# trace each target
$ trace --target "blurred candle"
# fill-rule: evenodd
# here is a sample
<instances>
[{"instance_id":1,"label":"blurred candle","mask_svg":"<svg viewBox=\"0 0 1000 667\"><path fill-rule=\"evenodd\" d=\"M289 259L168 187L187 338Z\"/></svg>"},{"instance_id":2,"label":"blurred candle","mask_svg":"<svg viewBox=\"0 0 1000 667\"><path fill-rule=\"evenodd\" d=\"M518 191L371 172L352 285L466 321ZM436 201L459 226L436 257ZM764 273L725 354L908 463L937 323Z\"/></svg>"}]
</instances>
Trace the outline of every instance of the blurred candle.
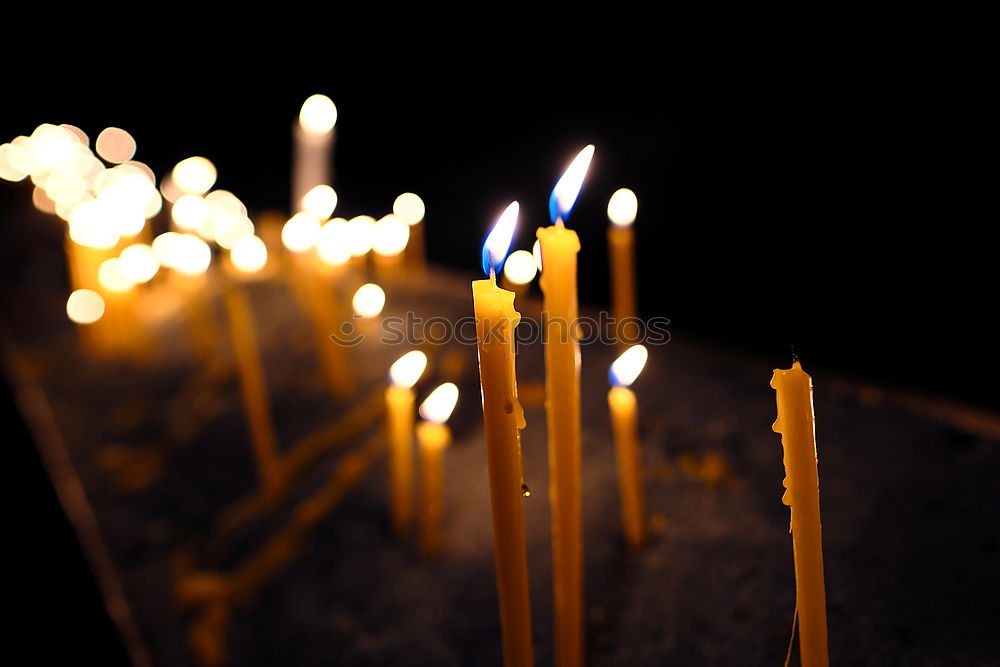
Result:
<instances>
[{"instance_id":1,"label":"blurred candle","mask_svg":"<svg viewBox=\"0 0 1000 667\"><path fill-rule=\"evenodd\" d=\"M525 425L523 411L518 401L515 369L514 332L521 316L514 309L514 294L497 286L495 277L509 248L518 212L517 201L508 206L487 238L483 248L483 268L490 278L472 282L476 322L491 504L504 662L507 667L525 667L533 664L531 618L523 508L523 479L521 459L520 431Z\"/></svg>"},{"instance_id":2,"label":"blurred candle","mask_svg":"<svg viewBox=\"0 0 1000 667\"><path fill-rule=\"evenodd\" d=\"M777 417L772 429L781 435L785 471L783 503L790 507L796 586L796 593L801 664L805 667L827 667L828 661L826 607L819 496L818 461L815 438L812 380L802 369L799 361L795 360L790 369L775 369L770 386L776 390Z\"/></svg>"},{"instance_id":3,"label":"blurred candle","mask_svg":"<svg viewBox=\"0 0 1000 667\"><path fill-rule=\"evenodd\" d=\"M622 340L622 323L627 319L637 317L635 287L634 240L633 226L637 211L637 198L631 190L624 188L616 191L609 200L608 209L608 217L611 223L608 229L608 240L611 275L611 313L616 323L617 340Z\"/></svg>"},{"instance_id":4,"label":"blurred candle","mask_svg":"<svg viewBox=\"0 0 1000 667\"><path fill-rule=\"evenodd\" d=\"M423 280L426 267L424 240L424 228L425 204L419 196L413 193L403 193L396 198L393 205L393 216L410 226L409 242L406 247L405 256L407 267L418 280Z\"/></svg>"},{"instance_id":5,"label":"blurred candle","mask_svg":"<svg viewBox=\"0 0 1000 667\"><path fill-rule=\"evenodd\" d=\"M451 443L451 433L446 423L453 410L458 398L458 387L450 382L439 386L424 400L419 409L419 414L425 420L418 424L416 431L420 454L420 531L421 551L426 558L437 553L440 547L439 525L443 514L442 484L443 476L443 452Z\"/></svg>"},{"instance_id":6,"label":"blurred candle","mask_svg":"<svg viewBox=\"0 0 1000 667\"><path fill-rule=\"evenodd\" d=\"M637 403L635 393L630 387L646 363L647 351L643 345L635 345L626 350L609 368L609 379L613 385L608 394L608 399L617 463L623 530L627 544L633 549L641 547L646 537L645 501L642 483L641 458L639 449Z\"/></svg>"},{"instance_id":7,"label":"blurred candle","mask_svg":"<svg viewBox=\"0 0 1000 667\"><path fill-rule=\"evenodd\" d=\"M582 505L580 433L580 351L575 329L578 314L577 293L577 254L580 249L578 235L563 225L577 198L594 152L594 145L588 145L576 157L553 188L549 203L552 226L537 229L543 267L540 282L543 295L543 326L545 330L546 408L548 431L549 490L552 519L552 528L555 646L556 667L576 667L583 664Z\"/></svg>"},{"instance_id":8,"label":"blurred candle","mask_svg":"<svg viewBox=\"0 0 1000 667\"><path fill-rule=\"evenodd\" d=\"M387 438L389 445L389 477L391 521L396 536L402 536L409 527L412 519L413 471L413 443L415 416L415 396L413 387L426 369L427 357L422 351L412 351L405 354L392 364L389 372L390 384L385 393Z\"/></svg>"},{"instance_id":9,"label":"blurred candle","mask_svg":"<svg viewBox=\"0 0 1000 667\"><path fill-rule=\"evenodd\" d=\"M336 107L330 98L321 94L315 94L306 99L301 108L298 120L293 129L292 210L293 214L297 212L305 195L316 186L332 184L331 169L334 129L338 115Z\"/></svg>"},{"instance_id":10,"label":"blurred candle","mask_svg":"<svg viewBox=\"0 0 1000 667\"><path fill-rule=\"evenodd\" d=\"M283 477L264 373L262 368L253 316L246 296L240 288L232 288L225 293L225 304L231 342L233 347L241 391L242 400L259 479L264 497L273 503L280 495L283 483Z\"/></svg>"},{"instance_id":11,"label":"blurred candle","mask_svg":"<svg viewBox=\"0 0 1000 667\"><path fill-rule=\"evenodd\" d=\"M408 244L410 237L411 227L392 214L388 214L374 224L372 248L376 275L381 281L398 282L401 276L403 254ZM405 275L406 280L411 279L411 274L408 270Z\"/></svg>"}]
</instances>

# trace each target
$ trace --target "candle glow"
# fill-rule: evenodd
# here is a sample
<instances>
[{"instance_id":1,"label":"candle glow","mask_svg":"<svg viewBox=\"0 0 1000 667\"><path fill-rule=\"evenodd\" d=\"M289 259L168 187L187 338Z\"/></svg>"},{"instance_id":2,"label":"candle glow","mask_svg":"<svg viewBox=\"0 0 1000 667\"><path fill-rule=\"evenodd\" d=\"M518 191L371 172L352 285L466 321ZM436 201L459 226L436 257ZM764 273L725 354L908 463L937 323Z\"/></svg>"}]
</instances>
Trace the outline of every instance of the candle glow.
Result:
<instances>
[{"instance_id":1,"label":"candle glow","mask_svg":"<svg viewBox=\"0 0 1000 667\"><path fill-rule=\"evenodd\" d=\"M582 149L559 179L554 187L549 199L550 218L554 225L558 220L566 221L578 197L595 151L594 145L589 145Z\"/></svg>"},{"instance_id":2,"label":"candle glow","mask_svg":"<svg viewBox=\"0 0 1000 667\"><path fill-rule=\"evenodd\" d=\"M234 267L245 273L255 273L264 267L267 261L267 248L263 241L258 237L250 235L242 237L234 243L230 252L230 260Z\"/></svg>"},{"instance_id":3,"label":"candle glow","mask_svg":"<svg viewBox=\"0 0 1000 667\"><path fill-rule=\"evenodd\" d=\"M320 220L324 220L329 219L335 209L338 202L338 196L335 190L329 185L322 184L314 187L303 196L300 205L301 209L307 213Z\"/></svg>"},{"instance_id":4,"label":"candle glow","mask_svg":"<svg viewBox=\"0 0 1000 667\"><path fill-rule=\"evenodd\" d=\"M532 281L538 273L534 256L529 252L525 250L517 250L510 254L507 258L503 269L505 278L512 283L518 285L526 284Z\"/></svg>"},{"instance_id":5,"label":"candle glow","mask_svg":"<svg viewBox=\"0 0 1000 667\"><path fill-rule=\"evenodd\" d=\"M609 379L612 385L627 387L631 385L642 371L648 359L648 349L642 345L634 345L621 354L611 365L609 369Z\"/></svg>"},{"instance_id":6,"label":"candle glow","mask_svg":"<svg viewBox=\"0 0 1000 667\"><path fill-rule=\"evenodd\" d=\"M322 135L331 131L336 124L338 113L336 106L330 98L321 94L315 94L307 98L300 109L299 120L301 126L308 134L317 135Z\"/></svg>"},{"instance_id":7,"label":"candle glow","mask_svg":"<svg viewBox=\"0 0 1000 667\"><path fill-rule=\"evenodd\" d=\"M614 224L620 226L628 226L633 224L636 218L637 212L637 198L633 191L626 188L622 188L613 193L609 201L607 211L609 220Z\"/></svg>"},{"instance_id":8,"label":"candle glow","mask_svg":"<svg viewBox=\"0 0 1000 667\"><path fill-rule=\"evenodd\" d=\"M409 226L392 214L388 214L375 223L373 230L373 239L372 250L378 255L385 257L397 256L406 248L410 233Z\"/></svg>"},{"instance_id":9,"label":"candle glow","mask_svg":"<svg viewBox=\"0 0 1000 667\"><path fill-rule=\"evenodd\" d=\"M483 245L482 252L482 267L485 275L494 275L500 272L510 247L519 211L519 203L515 201L510 203L489 233Z\"/></svg>"},{"instance_id":10,"label":"candle glow","mask_svg":"<svg viewBox=\"0 0 1000 667\"><path fill-rule=\"evenodd\" d=\"M360 287L353 296L352 305L355 313L362 317L374 317L381 313L385 302L385 293L381 287L373 283L369 283Z\"/></svg>"},{"instance_id":11,"label":"candle glow","mask_svg":"<svg viewBox=\"0 0 1000 667\"><path fill-rule=\"evenodd\" d=\"M282 229L281 236L282 242L288 250L298 253L308 250L315 245L319 236L321 225L317 219L307 213L299 212L286 222Z\"/></svg>"},{"instance_id":12,"label":"candle glow","mask_svg":"<svg viewBox=\"0 0 1000 667\"><path fill-rule=\"evenodd\" d=\"M421 417L426 421L438 424L444 424L450 417L458 400L459 390L455 383L447 382L434 389L421 404L418 411Z\"/></svg>"},{"instance_id":13,"label":"candle glow","mask_svg":"<svg viewBox=\"0 0 1000 667\"><path fill-rule=\"evenodd\" d=\"M140 243L131 245L122 250L119 257L119 267L122 274L136 283L145 283L152 279L159 270L160 265L151 246Z\"/></svg>"},{"instance_id":14,"label":"candle glow","mask_svg":"<svg viewBox=\"0 0 1000 667\"><path fill-rule=\"evenodd\" d=\"M417 224L422 221L425 215L425 207L424 203L420 197L413 193L403 193L396 198L393 204L393 214L402 221L411 226Z\"/></svg>"},{"instance_id":15,"label":"candle glow","mask_svg":"<svg viewBox=\"0 0 1000 667\"><path fill-rule=\"evenodd\" d=\"M316 245L316 251L322 261L330 266L341 266L351 258L350 235L346 220L342 218L336 218L326 222L321 228Z\"/></svg>"},{"instance_id":16,"label":"candle glow","mask_svg":"<svg viewBox=\"0 0 1000 667\"><path fill-rule=\"evenodd\" d=\"M424 373L427 365L427 359L426 354L418 350L414 350L405 354L392 364L389 371L389 377L392 384L399 387L407 388L412 388Z\"/></svg>"},{"instance_id":17,"label":"candle glow","mask_svg":"<svg viewBox=\"0 0 1000 667\"><path fill-rule=\"evenodd\" d=\"M172 184L178 188L182 193L203 194L209 191L216 181L217 177L217 170L213 163L204 157L197 156L183 159L172 170Z\"/></svg>"},{"instance_id":18,"label":"candle glow","mask_svg":"<svg viewBox=\"0 0 1000 667\"><path fill-rule=\"evenodd\" d=\"M88 289L79 289L72 292L67 299L66 310L69 319L78 324L91 324L101 319L105 310L105 302L99 293Z\"/></svg>"}]
</instances>

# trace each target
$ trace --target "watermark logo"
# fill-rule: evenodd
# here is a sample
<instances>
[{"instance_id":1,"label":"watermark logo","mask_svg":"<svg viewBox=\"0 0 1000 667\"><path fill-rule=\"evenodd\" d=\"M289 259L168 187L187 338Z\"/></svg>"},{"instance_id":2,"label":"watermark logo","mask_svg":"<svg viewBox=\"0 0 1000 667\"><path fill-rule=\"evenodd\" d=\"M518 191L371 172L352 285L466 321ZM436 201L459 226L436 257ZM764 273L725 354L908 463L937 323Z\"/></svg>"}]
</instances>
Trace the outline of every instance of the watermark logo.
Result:
<instances>
[{"instance_id":1,"label":"watermark logo","mask_svg":"<svg viewBox=\"0 0 1000 667\"><path fill-rule=\"evenodd\" d=\"M596 317L580 317L570 321L560 318L551 318L545 312L540 319L523 317L512 333L507 319L477 321L473 316L451 319L439 316L423 317L409 311L402 316L382 317L377 332L359 326L361 318L357 316L341 325L340 329L330 335L332 341L346 347L354 347L373 336L380 344L409 346L458 344L477 346L481 330L484 340L491 344L508 344L511 335L517 345L554 342L565 343L572 339L581 345L598 344L606 345L621 344L628 346L642 344L647 346L664 345L670 341L669 318L656 317L645 320L634 318L617 319L603 311Z\"/></svg>"}]
</instances>

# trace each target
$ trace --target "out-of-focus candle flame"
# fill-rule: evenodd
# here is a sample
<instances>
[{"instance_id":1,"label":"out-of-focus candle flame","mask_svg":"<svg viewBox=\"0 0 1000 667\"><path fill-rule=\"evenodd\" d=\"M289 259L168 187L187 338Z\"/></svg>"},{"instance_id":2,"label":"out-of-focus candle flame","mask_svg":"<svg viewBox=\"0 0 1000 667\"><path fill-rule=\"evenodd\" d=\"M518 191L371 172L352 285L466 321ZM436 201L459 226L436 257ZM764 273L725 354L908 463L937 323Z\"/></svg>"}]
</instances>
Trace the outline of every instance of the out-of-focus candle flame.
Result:
<instances>
[{"instance_id":1,"label":"out-of-focus candle flame","mask_svg":"<svg viewBox=\"0 0 1000 667\"><path fill-rule=\"evenodd\" d=\"M126 276L122 271L120 265L120 260L117 258L110 258L101 263L98 270L98 280L102 287L112 292L119 293L127 292L135 286L135 282Z\"/></svg>"},{"instance_id":2,"label":"out-of-focus candle flame","mask_svg":"<svg viewBox=\"0 0 1000 667\"><path fill-rule=\"evenodd\" d=\"M536 239L532 247L532 254L539 274L542 270L542 258L540 241Z\"/></svg>"},{"instance_id":3,"label":"out-of-focus candle flame","mask_svg":"<svg viewBox=\"0 0 1000 667\"><path fill-rule=\"evenodd\" d=\"M95 141L95 149L98 155L109 163L119 164L131 160L136 151L136 143L133 137L125 130L115 127L107 127L99 134Z\"/></svg>"},{"instance_id":4,"label":"out-of-focus candle flame","mask_svg":"<svg viewBox=\"0 0 1000 667\"><path fill-rule=\"evenodd\" d=\"M234 267L245 273L255 273L264 267L267 261L267 248L261 238L254 236L244 236L234 243L230 252L230 259Z\"/></svg>"},{"instance_id":5,"label":"out-of-focus candle flame","mask_svg":"<svg viewBox=\"0 0 1000 667\"><path fill-rule=\"evenodd\" d=\"M238 213L226 213L217 217L213 217L211 227L212 237L219 246L225 249L232 249L238 241L244 238L253 236L255 232L255 227L253 223L246 215Z\"/></svg>"},{"instance_id":6,"label":"out-of-focus candle flame","mask_svg":"<svg viewBox=\"0 0 1000 667\"><path fill-rule=\"evenodd\" d=\"M158 263L162 266L171 267L170 261L173 257L172 246L182 235L176 232L165 232L154 238L151 245L154 255Z\"/></svg>"},{"instance_id":7,"label":"out-of-focus candle flame","mask_svg":"<svg viewBox=\"0 0 1000 667\"><path fill-rule=\"evenodd\" d=\"M634 345L621 354L611 365L609 369L609 379L612 384L626 387L632 384L641 372L645 365L648 357L648 351L644 345Z\"/></svg>"},{"instance_id":8,"label":"out-of-focus candle flame","mask_svg":"<svg viewBox=\"0 0 1000 667\"><path fill-rule=\"evenodd\" d=\"M337 108L331 99L325 95L315 94L305 100L300 110L299 119L301 126L308 134L317 135L322 135L331 131L336 123L338 115Z\"/></svg>"},{"instance_id":9,"label":"out-of-focus candle flame","mask_svg":"<svg viewBox=\"0 0 1000 667\"><path fill-rule=\"evenodd\" d=\"M119 267L123 275L136 283L145 283L152 279L159 270L160 265L151 246L146 244L138 243L129 246L122 250L119 257Z\"/></svg>"},{"instance_id":10,"label":"out-of-focus candle flame","mask_svg":"<svg viewBox=\"0 0 1000 667\"><path fill-rule=\"evenodd\" d=\"M394 215L390 214L385 216L375 223L372 248L377 255L388 257L399 255L406 247L410 236L409 226Z\"/></svg>"},{"instance_id":11,"label":"out-of-focus candle flame","mask_svg":"<svg viewBox=\"0 0 1000 667\"><path fill-rule=\"evenodd\" d=\"M317 185L307 192L302 198L300 204L300 208L307 213L320 220L324 220L329 219L335 209L338 202L338 196L335 190L329 185Z\"/></svg>"},{"instance_id":12,"label":"out-of-focus candle flame","mask_svg":"<svg viewBox=\"0 0 1000 667\"><path fill-rule=\"evenodd\" d=\"M194 156L183 160L176 164L171 174L173 184L183 193L197 194L201 195L209 191L217 179L217 170L213 163L204 157Z\"/></svg>"},{"instance_id":13,"label":"out-of-focus candle flame","mask_svg":"<svg viewBox=\"0 0 1000 667\"><path fill-rule=\"evenodd\" d=\"M555 224L557 220L566 221L577 199L594 153L595 149L594 145L589 145L582 149L556 183L551 194L549 204L551 221Z\"/></svg>"},{"instance_id":14,"label":"out-of-focus candle flame","mask_svg":"<svg viewBox=\"0 0 1000 667\"><path fill-rule=\"evenodd\" d=\"M351 235L346 221L342 218L336 218L328 221L321 228L316 245L316 251L322 261L331 266L340 266L347 262L352 256L349 240Z\"/></svg>"},{"instance_id":15,"label":"out-of-focus candle flame","mask_svg":"<svg viewBox=\"0 0 1000 667\"><path fill-rule=\"evenodd\" d=\"M352 305L356 314L362 317L374 317L381 313L385 302L385 294L383 289L375 283L369 283L362 286L357 290L352 299Z\"/></svg>"},{"instance_id":16,"label":"out-of-focus candle flame","mask_svg":"<svg viewBox=\"0 0 1000 667\"><path fill-rule=\"evenodd\" d=\"M46 123L37 127L32 134L28 143L30 149L32 164L31 173L47 173L73 162L84 148L75 135L63 128Z\"/></svg>"},{"instance_id":17,"label":"out-of-focus candle flame","mask_svg":"<svg viewBox=\"0 0 1000 667\"><path fill-rule=\"evenodd\" d=\"M168 261L163 263L182 273L189 275L196 275L204 273L208 268L211 262L211 250L207 243L197 236L190 234L179 234L168 244Z\"/></svg>"},{"instance_id":18,"label":"out-of-focus candle flame","mask_svg":"<svg viewBox=\"0 0 1000 667\"><path fill-rule=\"evenodd\" d=\"M28 170L23 169L17 164L16 147L9 143L5 143L0 146L0 178L13 182L18 182L24 180L29 174ZM10 159L12 154L14 154L14 160Z\"/></svg>"},{"instance_id":19,"label":"out-of-focus candle flame","mask_svg":"<svg viewBox=\"0 0 1000 667\"><path fill-rule=\"evenodd\" d=\"M519 202L515 201L510 203L497 221L485 240L482 250L482 265L484 274L499 273L509 250L517 220L519 209Z\"/></svg>"},{"instance_id":20,"label":"out-of-focus candle flame","mask_svg":"<svg viewBox=\"0 0 1000 667\"><path fill-rule=\"evenodd\" d=\"M66 310L69 319L78 324L91 324L97 321L103 316L105 309L105 302L99 293L88 289L78 289L71 293L67 299Z\"/></svg>"},{"instance_id":21,"label":"out-of-focus candle flame","mask_svg":"<svg viewBox=\"0 0 1000 667\"><path fill-rule=\"evenodd\" d=\"M288 250L298 253L308 250L316 244L322 224L315 217L303 212L299 212L286 222L282 229L281 236L282 242Z\"/></svg>"},{"instance_id":22,"label":"out-of-focus candle flame","mask_svg":"<svg viewBox=\"0 0 1000 667\"><path fill-rule=\"evenodd\" d=\"M71 240L83 246L95 248L110 248L117 244L120 237L119 231L104 217L102 207L98 201L94 200L82 204L74 208L70 216L69 233Z\"/></svg>"},{"instance_id":23,"label":"out-of-focus candle flame","mask_svg":"<svg viewBox=\"0 0 1000 667\"><path fill-rule=\"evenodd\" d=\"M445 423L451 415L457 402L459 393L458 387L454 383L446 382L434 389L421 404L419 408L419 414L424 420L440 424Z\"/></svg>"},{"instance_id":24,"label":"out-of-focus candle flame","mask_svg":"<svg viewBox=\"0 0 1000 667\"><path fill-rule=\"evenodd\" d=\"M409 225L415 225L422 221L425 215L425 207L424 203L420 197L413 193L403 193L396 198L393 205L393 214L400 220Z\"/></svg>"},{"instance_id":25,"label":"out-of-focus candle flame","mask_svg":"<svg viewBox=\"0 0 1000 667\"><path fill-rule=\"evenodd\" d=\"M537 268L535 259L531 252L524 250L518 250L510 254L505 263L504 268L504 275L507 280L514 284L522 285L531 282L537 274Z\"/></svg>"},{"instance_id":26,"label":"out-of-focus candle flame","mask_svg":"<svg viewBox=\"0 0 1000 667\"><path fill-rule=\"evenodd\" d=\"M189 231L195 231L204 228L210 220L211 212L209 205L202 197L196 194L186 194L177 199L171 209L171 218L178 228Z\"/></svg>"},{"instance_id":27,"label":"out-of-focus candle flame","mask_svg":"<svg viewBox=\"0 0 1000 667\"><path fill-rule=\"evenodd\" d=\"M614 224L620 226L628 226L633 224L636 218L637 212L637 198L633 191L626 188L622 188L613 193L609 200L607 212L609 220Z\"/></svg>"},{"instance_id":28,"label":"out-of-focus candle flame","mask_svg":"<svg viewBox=\"0 0 1000 667\"><path fill-rule=\"evenodd\" d=\"M405 354L392 364L389 371L389 377L392 384L396 386L407 388L413 387L425 371L427 364L427 358L424 352L417 350L413 350Z\"/></svg>"},{"instance_id":29,"label":"out-of-focus candle flame","mask_svg":"<svg viewBox=\"0 0 1000 667\"><path fill-rule=\"evenodd\" d=\"M375 221L372 217L365 215L361 215L353 218L347 222L348 240L352 256L357 257L363 256L372 249L374 241L374 233Z\"/></svg>"}]
</instances>

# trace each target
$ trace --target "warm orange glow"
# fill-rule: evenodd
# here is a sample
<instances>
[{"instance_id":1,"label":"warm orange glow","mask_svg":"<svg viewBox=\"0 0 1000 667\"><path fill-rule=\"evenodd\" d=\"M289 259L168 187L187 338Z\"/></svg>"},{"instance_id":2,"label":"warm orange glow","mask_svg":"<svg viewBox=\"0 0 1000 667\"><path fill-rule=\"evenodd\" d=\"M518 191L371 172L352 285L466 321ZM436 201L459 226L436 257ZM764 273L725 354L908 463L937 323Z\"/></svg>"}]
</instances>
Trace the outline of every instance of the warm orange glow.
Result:
<instances>
[{"instance_id":1,"label":"warm orange glow","mask_svg":"<svg viewBox=\"0 0 1000 667\"><path fill-rule=\"evenodd\" d=\"M169 174L161 180L160 187L160 191L164 199L171 203L175 203L184 193L180 189L174 182L171 174Z\"/></svg>"},{"instance_id":2,"label":"warm orange glow","mask_svg":"<svg viewBox=\"0 0 1000 667\"><path fill-rule=\"evenodd\" d=\"M350 233L345 220L341 218L335 218L325 223L320 231L316 246L317 253L323 262L332 266L338 266L347 262L351 257L351 250L349 242Z\"/></svg>"},{"instance_id":3,"label":"warm orange glow","mask_svg":"<svg viewBox=\"0 0 1000 667\"><path fill-rule=\"evenodd\" d=\"M508 256L504 265L504 275L508 281L514 284L526 284L532 281L537 273L536 263L532 253L525 250L517 250Z\"/></svg>"},{"instance_id":4,"label":"warm orange glow","mask_svg":"<svg viewBox=\"0 0 1000 667\"><path fill-rule=\"evenodd\" d=\"M484 272L488 275L493 271L499 271L509 250L517 220L519 211L519 202L513 201L505 210L489 233L483 245L482 258Z\"/></svg>"},{"instance_id":5,"label":"warm orange glow","mask_svg":"<svg viewBox=\"0 0 1000 667\"><path fill-rule=\"evenodd\" d=\"M303 252L313 247L318 239L321 227L321 223L315 217L303 212L296 214L286 222L282 229L281 236L282 242L289 251L296 252Z\"/></svg>"},{"instance_id":6,"label":"warm orange glow","mask_svg":"<svg viewBox=\"0 0 1000 667\"><path fill-rule=\"evenodd\" d=\"M108 127L99 134L95 142L95 149L98 155L109 163L119 164L131 160L136 151L136 143L133 137L125 130L115 127Z\"/></svg>"},{"instance_id":7,"label":"warm orange glow","mask_svg":"<svg viewBox=\"0 0 1000 667\"><path fill-rule=\"evenodd\" d=\"M377 255L384 256L394 256L400 254L405 249L409 239L409 226L391 214L379 220L374 227L372 248Z\"/></svg>"},{"instance_id":8,"label":"warm orange glow","mask_svg":"<svg viewBox=\"0 0 1000 667\"><path fill-rule=\"evenodd\" d=\"M255 227L253 223L247 216L242 214L229 213L218 217L213 218L211 227L214 240L221 248L232 249L238 241L244 238L253 236L255 232Z\"/></svg>"},{"instance_id":9,"label":"warm orange glow","mask_svg":"<svg viewBox=\"0 0 1000 667\"><path fill-rule=\"evenodd\" d=\"M46 173L70 164L75 161L81 151L85 150L74 134L63 128L46 123L38 126L32 134L29 141L32 163L31 173Z\"/></svg>"},{"instance_id":10,"label":"warm orange glow","mask_svg":"<svg viewBox=\"0 0 1000 667\"><path fill-rule=\"evenodd\" d=\"M231 192L226 190L214 190L203 196L210 208L210 214L213 219L223 215L229 214L246 215L247 209L241 200Z\"/></svg>"},{"instance_id":11,"label":"warm orange glow","mask_svg":"<svg viewBox=\"0 0 1000 667\"><path fill-rule=\"evenodd\" d=\"M105 302L99 293L88 289L79 289L71 293L67 299L66 310L69 319L78 324L91 324L97 321L103 316L105 309Z\"/></svg>"},{"instance_id":12,"label":"warm orange glow","mask_svg":"<svg viewBox=\"0 0 1000 667\"><path fill-rule=\"evenodd\" d=\"M324 220L329 219L335 209L338 202L338 196L335 190L329 185L317 185L307 192L302 198L300 205L301 210L311 215L319 220Z\"/></svg>"},{"instance_id":13,"label":"warm orange glow","mask_svg":"<svg viewBox=\"0 0 1000 667\"><path fill-rule=\"evenodd\" d=\"M308 134L317 135L322 135L331 131L336 123L338 114L337 109L332 100L324 94L314 94L305 101L300 109L299 120L301 126Z\"/></svg>"},{"instance_id":14,"label":"warm orange glow","mask_svg":"<svg viewBox=\"0 0 1000 667\"><path fill-rule=\"evenodd\" d=\"M71 213L69 223L69 233L72 240L81 245L94 248L112 248L118 241L121 235L115 225L108 221L105 216L101 205L97 200L86 202L75 207Z\"/></svg>"},{"instance_id":15,"label":"warm orange glow","mask_svg":"<svg viewBox=\"0 0 1000 667\"><path fill-rule=\"evenodd\" d=\"M644 345L634 345L621 354L610 366L609 377L612 383L621 386L628 386L632 384L644 368L648 357L648 352Z\"/></svg>"},{"instance_id":16,"label":"warm orange glow","mask_svg":"<svg viewBox=\"0 0 1000 667\"><path fill-rule=\"evenodd\" d=\"M25 179L28 175L29 171L21 168L17 165L17 159L16 154L12 163L10 156L13 151L15 154L18 149L8 142L0 146L0 178L13 182L18 182Z\"/></svg>"},{"instance_id":17,"label":"warm orange glow","mask_svg":"<svg viewBox=\"0 0 1000 667\"><path fill-rule=\"evenodd\" d=\"M396 198L393 205L393 214L400 220L409 225L415 225L422 221L425 215L425 207L424 203L420 197L413 193L403 193Z\"/></svg>"},{"instance_id":18,"label":"warm orange glow","mask_svg":"<svg viewBox=\"0 0 1000 667\"><path fill-rule=\"evenodd\" d=\"M190 234L179 234L171 240L166 247L168 255L164 264L182 273L190 275L196 275L206 272L211 262L211 250L207 243L197 236Z\"/></svg>"},{"instance_id":19,"label":"warm orange glow","mask_svg":"<svg viewBox=\"0 0 1000 667\"><path fill-rule=\"evenodd\" d=\"M182 193L203 194L209 191L217 179L217 170L212 162L205 158L196 156L184 159L175 166L171 174L173 183Z\"/></svg>"},{"instance_id":20,"label":"warm orange glow","mask_svg":"<svg viewBox=\"0 0 1000 667\"><path fill-rule=\"evenodd\" d=\"M205 227L210 219L210 209L208 204L201 196L194 194L185 194L174 203L171 209L171 218L178 228L189 231L194 231Z\"/></svg>"},{"instance_id":21,"label":"warm orange glow","mask_svg":"<svg viewBox=\"0 0 1000 667\"><path fill-rule=\"evenodd\" d=\"M550 200L550 213L553 224L558 219L565 220L572 208L580 192L594 154L595 148L592 144L581 150L557 182L552 192Z\"/></svg>"},{"instance_id":22,"label":"warm orange glow","mask_svg":"<svg viewBox=\"0 0 1000 667\"><path fill-rule=\"evenodd\" d=\"M363 256L372 249L374 241L374 232L375 220L371 217L366 215L362 215L351 219L347 223L347 240L352 256L357 257Z\"/></svg>"},{"instance_id":23,"label":"warm orange glow","mask_svg":"<svg viewBox=\"0 0 1000 667\"><path fill-rule=\"evenodd\" d=\"M427 359L426 354L421 351L413 350L405 354L392 364L389 371L390 380L393 385L408 388L413 387L425 371L427 364Z\"/></svg>"},{"instance_id":24,"label":"warm orange glow","mask_svg":"<svg viewBox=\"0 0 1000 667\"><path fill-rule=\"evenodd\" d=\"M613 193L609 201L607 210L609 219L613 224L621 226L628 226L633 224L636 218L637 212L637 198L633 191L626 188L622 188Z\"/></svg>"},{"instance_id":25,"label":"warm orange glow","mask_svg":"<svg viewBox=\"0 0 1000 667\"><path fill-rule=\"evenodd\" d=\"M362 317L373 317L379 315L382 311L385 301L385 293L381 287L373 283L369 283L360 287L354 295L352 301L353 308L356 314Z\"/></svg>"},{"instance_id":26,"label":"warm orange glow","mask_svg":"<svg viewBox=\"0 0 1000 667\"><path fill-rule=\"evenodd\" d=\"M124 248L119 256L119 267L123 275L136 283L145 283L152 279L158 271L160 265L151 246L147 244L137 243Z\"/></svg>"},{"instance_id":27,"label":"warm orange glow","mask_svg":"<svg viewBox=\"0 0 1000 667\"><path fill-rule=\"evenodd\" d=\"M442 424L446 422L451 415L458 400L459 390L454 383L448 382L440 385L432 391L419 407L419 415L427 421Z\"/></svg>"},{"instance_id":28,"label":"warm orange glow","mask_svg":"<svg viewBox=\"0 0 1000 667\"><path fill-rule=\"evenodd\" d=\"M118 293L122 293L126 292L134 287L136 283L125 275L121 270L119 258L110 258L101 263L98 270L98 280L102 287L112 292Z\"/></svg>"},{"instance_id":29,"label":"warm orange glow","mask_svg":"<svg viewBox=\"0 0 1000 667\"><path fill-rule=\"evenodd\" d=\"M266 265L267 259L267 248L263 241L257 236L243 236L235 242L230 253L230 259L234 267L245 273L253 273L258 271Z\"/></svg>"}]
</instances>

